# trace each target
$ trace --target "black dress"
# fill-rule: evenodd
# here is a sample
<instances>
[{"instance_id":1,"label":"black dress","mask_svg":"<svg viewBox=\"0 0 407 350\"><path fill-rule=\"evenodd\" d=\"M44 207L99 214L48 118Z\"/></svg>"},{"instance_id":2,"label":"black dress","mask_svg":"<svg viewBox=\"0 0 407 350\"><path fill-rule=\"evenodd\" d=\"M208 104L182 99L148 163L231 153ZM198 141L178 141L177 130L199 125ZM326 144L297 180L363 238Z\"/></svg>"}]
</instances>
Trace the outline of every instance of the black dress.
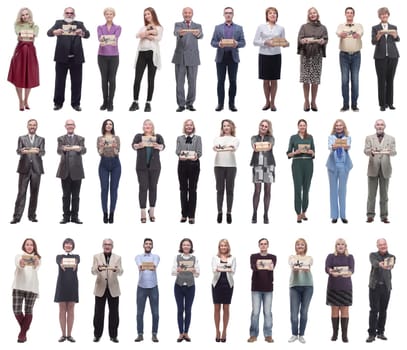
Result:
<instances>
[{"instance_id":1,"label":"black dress","mask_svg":"<svg viewBox=\"0 0 407 350\"><path fill-rule=\"evenodd\" d=\"M233 287L230 287L227 277L226 272L221 272L218 280L214 288L212 285L212 291L213 303L216 304L231 304L231 301L233 293ZM227 262L221 261L221 263L225 263Z\"/></svg>"},{"instance_id":2,"label":"black dress","mask_svg":"<svg viewBox=\"0 0 407 350\"><path fill-rule=\"evenodd\" d=\"M62 255L57 255L56 260L57 265L58 263L58 276L55 293L54 302L79 302L78 289L78 279L77 274L78 268L75 269L71 268L65 268L65 272L60 265L63 258L75 258L78 266L80 259L79 255L71 254L66 254Z\"/></svg>"}]
</instances>

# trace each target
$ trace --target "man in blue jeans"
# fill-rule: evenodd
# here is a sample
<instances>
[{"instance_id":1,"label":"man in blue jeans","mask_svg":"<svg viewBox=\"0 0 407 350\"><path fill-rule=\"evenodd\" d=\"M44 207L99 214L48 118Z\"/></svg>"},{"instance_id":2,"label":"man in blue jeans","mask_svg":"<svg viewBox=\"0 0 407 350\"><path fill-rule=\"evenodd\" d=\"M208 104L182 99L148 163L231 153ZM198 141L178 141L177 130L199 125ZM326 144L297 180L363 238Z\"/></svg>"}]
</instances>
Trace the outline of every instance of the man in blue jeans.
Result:
<instances>
[{"instance_id":1,"label":"man in blue jeans","mask_svg":"<svg viewBox=\"0 0 407 350\"><path fill-rule=\"evenodd\" d=\"M145 238L143 243L144 253L136 256L135 260L139 270L139 278L137 290L137 329L138 335L134 342L139 342L144 340L143 335L143 330L144 326L143 321L145 307L147 298L149 299L152 316L152 342L159 342L157 336L159 317L159 293L157 283L157 278L156 269L160 260L159 256L151 253L153 246L153 242L151 238Z\"/></svg>"},{"instance_id":2,"label":"man in blue jeans","mask_svg":"<svg viewBox=\"0 0 407 350\"><path fill-rule=\"evenodd\" d=\"M340 40L339 46L340 52L339 56L340 60L340 65L342 80L342 87L343 105L340 111L344 112L349 110L349 79L351 82L351 109L356 112L359 111L357 103L359 92L359 72L361 60L361 53L362 43L361 38L363 34L363 29L362 24L354 23L353 19L354 19L355 10L351 7L347 7L345 10L346 23L338 25L336 33Z\"/></svg>"},{"instance_id":3,"label":"man in blue jeans","mask_svg":"<svg viewBox=\"0 0 407 350\"><path fill-rule=\"evenodd\" d=\"M275 255L268 253L269 241L265 238L261 238L258 243L260 249L260 253L252 254L250 258L250 262L252 271L252 284L251 288L252 298L252 307L250 331L250 336L247 342L251 343L256 341L259 333L259 319L261 304L263 304L264 323L263 330L266 342L270 343L274 342L272 335L272 313L273 279L273 272L277 259Z\"/></svg>"}]
</instances>

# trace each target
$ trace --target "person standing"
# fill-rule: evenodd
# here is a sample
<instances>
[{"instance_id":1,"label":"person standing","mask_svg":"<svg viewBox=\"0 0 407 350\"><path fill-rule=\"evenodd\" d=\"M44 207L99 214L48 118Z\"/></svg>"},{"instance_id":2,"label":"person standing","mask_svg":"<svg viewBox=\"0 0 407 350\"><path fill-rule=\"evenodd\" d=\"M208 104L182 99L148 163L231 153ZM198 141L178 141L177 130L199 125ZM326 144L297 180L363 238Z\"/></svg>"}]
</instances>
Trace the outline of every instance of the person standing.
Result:
<instances>
[{"instance_id":1,"label":"person standing","mask_svg":"<svg viewBox=\"0 0 407 350\"><path fill-rule=\"evenodd\" d=\"M261 238L258 242L260 252L251 255L250 262L252 273L251 293L252 297L252 307L250 331L250 336L247 341L251 343L256 341L259 334L259 318L261 306L263 306L264 321L263 330L266 342L273 343L272 332L273 321L272 318L272 308L274 269L277 262L277 258L275 255L268 253L269 241L265 238Z\"/></svg>"},{"instance_id":2,"label":"person standing","mask_svg":"<svg viewBox=\"0 0 407 350\"><path fill-rule=\"evenodd\" d=\"M351 109L356 112L360 111L357 103L359 95L359 73L361 61L361 56L363 29L362 25L354 22L355 9L351 7L347 7L345 10L346 23L339 25L336 32L337 36L340 38L339 45L339 58L341 71L342 89L343 105L340 111L343 112L349 110L349 81L351 85Z\"/></svg>"},{"instance_id":3,"label":"person standing","mask_svg":"<svg viewBox=\"0 0 407 350\"><path fill-rule=\"evenodd\" d=\"M101 187L101 199L103 214L103 223L113 223L118 193L118 188L121 175L121 165L119 157L120 147L120 140L119 136L115 135L114 122L110 119L106 119L102 125L102 136L97 137L97 144L98 152L101 157L99 165L99 175ZM108 200L109 188L110 190L110 210L108 215Z\"/></svg>"},{"instance_id":4,"label":"person standing","mask_svg":"<svg viewBox=\"0 0 407 350\"><path fill-rule=\"evenodd\" d=\"M191 224L195 224L195 216L197 197L197 187L200 171L200 162L199 160L202 155L202 144L201 137L195 134L195 127L194 123L190 118L184 122L183 129L183 135L177 137L176 146L176 153L179 159L178 166L178 176L180 187L181 211L181 217L180 222L183 223L187 221Z\"/></svg>"},{"instance_id":5,"label":"person standing","mask_svg":"<svg viewBox=\"0 0 407 350\"><path fill-rule=\"evenodd\" d=\"M263 88L266 102L262 110L278 111L275 105L275 98L277 90L277 85L281 72L281 46L286 46L287 44L285 40L285 28L277 24L278 16L278 10L274 7L268 7L266 10L266 23L259 25L256 32L253 44L259 47L259 74L258 72L259 78L263 80ZM279 41L283 39L284 44L280 45Z\"/></svg>"},{"instance_id":6,"label":"person standing","mask_svg":"<svg viewBox=\"0 0 407 350\"><path fill-rule=\"evenodd\" d=\"M15 224L20 222L25 207L27 188L30 183L30 199L28 213L28 217L31 222L37 222L36 213L41 176L44 172L42 160L42 157L45 153L45 139L35 134L36 132L38 124L35 119L30 119L27 123L28 135L20 136L18 140L17 153L20 157L17 171L19 174L19 181L18 190L13 217L11 224Z\"/></svg>"},{"instance_id":7,"label":"person standing","mask_svg":"<svg viewBox=\"0 0 407 350\"><path fill-rule=\"evenodd\" d=\"M392 276L391 270L393 269L396 259L396 257L388 252L387 242L383 237L377 240L377 245L378 251L370 254L371 271L369 281L369 297L370 307L368 337L366 341L369 343L374 341L376 337L382 340L387 340L387 338L384 334L387 315L387 309L390 298L392 286L391 280Z\"/></svg>"},{"instance_id":8,"label":"person standing","mask_svg":"<svg viewBox=\"0 0 407 350\"><path fill-rule=\"evenodd\" d=\"M329 183L330 189L330 199L331 219L333 224L337 223L338 217L340 217L342 222L346 224L348 221L346 218L346 201L347 181L349 173L353 166L350 156L348 152L351 146L351 138L349 135L345 122L341 119L337 119L334 123L331 133L328 138L328 148L330 152L326 165L328 170Z\"/></svg>"},{"instance_id":9,"label":"person standing","mask_svg":"<svg viewBox=\"0 0 407 350\"><path fill-rule=\"evenodd\" d=\"M50 37L57 36L57 40L54 57L56 74L55 78L54 101L54 111L61 109L65 100L65 89L67 72L70 71L71 87L71 105L73 109L79 112L81 108L80 104L81 100L82 78L82 67L85 60L82 45L82 38L89 38L90 34L82 22L75 20L75 11L71 6L64 9L64 19L56 21L54 25L48 30L47 35Z\"/></svg>"},{"instance_id":10,"label":"person standing","mask_svg":"<svg viewBox=\"0 0 407 350\"><path fill-rule=\"evenodd\" d=\"M36 242L31 237L24 240L22 247L22 253L17 255L15 258L15 265L16 267L12 289L12 300L13 312L20 327L20 330L17 341L19 343L23 343L27 341L27 331L29 330L33 316L33 308L36 300L39 294L39 284L37 272L41 262L41 257L38 252ZM24 303L24 314L22 309Z\"/></svg>"},{"instance_id":11,"label":"person standing","mask_svg":"<svg viewBox=\"0 0 407 350\"><path fill-rule=\"evenodd\" d=\"M8 81L15 85L17 94L19 101L19 111L29 110L28 98L32 88L39 86L39 68L38 61L34 44L34 40L38 35L39 27L34 23L32 11L26 7L19 10L14 26L17 37L18 43L10 64L8 76Z\"/></svg>"},{"instance_id":12,"label":"person standing","mask_svg":"<svg viewBox=\"0 0 407 350\"><path fill-rule=\"evenodd\" d=\"M82 224L78 217L81 183L84 176L84 170L82 160L82 155L86 153L85 141L84 137L74 134L76 126L74 121L69 119L64 123L68 134L58 137L58 143L57 152L61 157L56 177L61 178L61 182L63 193L62 201L63 205L63 218L59 223L64 224L71 222L78 224Z\"/></svg>"},{"instance_id":13,"label":"person standing","mask_svg":"<svg viewBox=\"0 0 407 350\"><path fill-rule=\"evenodd\" d=\"M225 85L226 71L228 72L229 84L229 90L228 94L229 98L229 108L232 112L236 112L235 99L237 88L237 79L238 65L240 61L238 48L243 48L246 44L242 26L238 25L233 22L234 12L233 8L227 6L224 10L225 23L216 26L211 41L211 46L217 49L215 61L217 70L217 86L218 104L214 111L220 111L224 109L225 91Z\"/></svg>"},{"instance_id":14,"label":"person standing","mask_svg":"<svg viewBox=\"0 0 407 350\"><path fill-rule=\"evenodd\" d=\"M385 133L386 123L381 119L377 119L375 125L376 133L366 137L364 152L369 158L367 174L368 178L367 220L368 224L374 221L377 190L378 186L380 187L380 217L382 222L386 224L390 222L388 218L388 190L390 178L392 173L392 169L390 157L397 155L396 150L395 138Z\"/></svg>"},{"instance_id":15,"label":"person standing","mask_svg":"<svg viewBox=\"0 0 407 350\"><path fill-rule=\"evenodd\" d=\"M182 14L184 21L175 23L174 34L177 38L175 51L172 60L175 65L176 91L176 98L178 107L176 111L181 112L187 109L191 111L195 111L193 104L195 102L196 94L196 84L198 68L200 61L198 43L198 39L203 39L203 34L201 25L192 21L193 13L193 8L187 7L183 9ZM187 96L185 98L185 90L184 88L185 80L187 76L188 88Z\"/></svg>"},{"instance_id":16,"label":"person standing","mask_svg":"<svg viewBox=\"0 0 407 350\"><path fill-rule=\"evenodd\" d=\"M72 253L75 247L75 242L70 237L64 240L62 245L64 252L63 254L57 255L56 260L58 267L58 276L54 300L59 304L59 319L62 335L58 341L61 342L67 341L71 342L75 342L75 339L71 336L74 320L74 310L75 304L79 302L78 283L78 279L77 275L78 269L78 265L80 262L80 256Z\"/></svg>"},{"instance_id":17,"label":"person standing","mask_svg":"<svg viewBox=\"0 0 407 350\"><path fill-rule=\"evenodd\" d=\"M144 253L136 256L135 259L139 272L139 279L137 289L137 331L138 335L134 342L140 342L144 340L143 333L144 335L144 321L143 321L146 302L147 298L149 299L152 317L152 341L157 342L159 341L157 337L159 318L159 292L157 283L157 274L156 270L160 261L160 257L158 255L152 254L153 244L153 240L150 238L145 238L143 243Z\"/></svg>"},{"instance_id":18,"label":"person standing","mask_svg":"<svg viewBox=\"0 0 407 350\"><path fill-rule=\"evenodd\" d=\"M113 111L113 103L116 87L116 77L119 61L118 40L121 34L121 26L114 24L113 19L116 15L114 8L109 7L104 10L104 16L106 20L106 23L97 27L98 38L99 40L98 61L101 77L103 100L100 110L106 110L110 112Z\"/></svg>"},{"instance_id":19,"label":"person standing","mask_svg":"<svg viewBox=\"0 0 407 350\"><path fill-rule=\"evenodd\" d=\"M113 253L113 241L110 239L103 239L103 252L93 256L92 274L96 275L96 279L94 291L95 299L95 309L93 321L94 329L94 342L99 342L103 332L106 300L108 302L109 310L109 332L110 340L115 343L119 342L117 337L118 333L119 319L119 297L121 293L119 284L118 277L122 275L123 271L121 263L121 257Z\"/></svg>"},{"instance_id":20,"label":"person standing","mask_svg":"<svg viewBox=\"0 0 407 350\"><path fill-rule=\"evenodd\" d=\"M395 108L393 104L394 86L394 79L399 57L399 53L396 44L400 39L396 26L388 23L388 20L390 13L387 7L383 7L378 9L378 16L381 22L379 24L372 27L372 43L375 47L374 55L378 86L378 98L380 107L380 111L384 111L388 108L393 111Z\"/></svg>"}]
</instances>

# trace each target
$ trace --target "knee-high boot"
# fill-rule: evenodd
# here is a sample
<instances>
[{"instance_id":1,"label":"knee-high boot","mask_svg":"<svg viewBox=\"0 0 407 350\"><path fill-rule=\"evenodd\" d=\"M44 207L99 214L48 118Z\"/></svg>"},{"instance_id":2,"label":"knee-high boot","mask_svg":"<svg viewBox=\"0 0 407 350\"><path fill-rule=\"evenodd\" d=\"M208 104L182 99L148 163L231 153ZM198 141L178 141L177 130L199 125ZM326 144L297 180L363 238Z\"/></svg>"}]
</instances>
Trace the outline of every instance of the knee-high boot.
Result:
<instances>
[{"instance_id":1,"label":"knee-high boot","mask_svg":"<svg viewBox=\"0 0 407 350\"><path fill-rule=\"evenodd\" d=\"M339 318L337 317L332 317L331 319L332 323L333 335L332 333L331 341L336 341L338 337L339 322Z\"/></svg>"},{"instance_id":2,"label":"knee-high boot","mask_svg":"<svg viewBox=\"0 0 407 350\"><path fill-rule=\"evenodd\" d=\"M23 319L21 327L21 331L18 337L18 342L25 342L27 339L26 334L30 327L31 322L33 317L32 314L26 314Z\"/></svg>"},{"instance_id":3,"label":"knee-high boot","mask_svg":"<svg viewBox=\"0 0 407 350\"><path fill-rule=\"evenodd\" d=\"M348 334L348 328L349 318L341 318L341 325L342 337L342 341L346 343L348 342L348 337L347 332Z\"/></svg>"}]
</instances>

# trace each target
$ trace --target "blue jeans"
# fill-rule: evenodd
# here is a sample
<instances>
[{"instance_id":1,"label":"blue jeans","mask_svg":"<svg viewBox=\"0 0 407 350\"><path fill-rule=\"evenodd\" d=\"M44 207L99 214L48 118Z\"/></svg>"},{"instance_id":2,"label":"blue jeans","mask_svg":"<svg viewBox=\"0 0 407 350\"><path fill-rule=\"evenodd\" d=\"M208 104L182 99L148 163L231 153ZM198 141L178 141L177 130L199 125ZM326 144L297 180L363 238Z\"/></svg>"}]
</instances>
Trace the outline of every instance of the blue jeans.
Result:
<instances>
[{"instance_id":1,"label":"blue jeans","mask_svg":"<svg viewBox=\"0 0 407 350\"><path fill-rule=\"evenodd\" d=\"M184 333L188 333L189 328L191 320L191 314L192 306L195 294L195 285L189 286L181 286L175 283L174 289L174 293L177 305L177 320L180 334ZM183 317L185 312L185 318Z\"/></svg>"},{"instance_id":2,"label":"blue jeans","mask_svg":"<svg viewBox=\"0 0 407 350\"><path fill-rule=\"evenodd\" d=\"M309 305L313 294L313 286L295 286L290 288L290 307L291 319L292 335L298 335L303 336L304 334L307 322L307 317ZM300 315L299 329L298 326L298 315Z\"/></svg>"},{"instance_id":3,"label":"blue jeans","mask_svg":"<svg viewBox=\"0 0 407 350\"><path fill-rule=\"evenodd\" d=\"M338 217L342 218L346 218L346 201L347 181L349 172L345 170L344 163L336 163L336 167L335 171L328 171L329 182L330 190L330 209L332 219L338 219Z\"/></svg>"},{"instance_id":4,"label":"blue jeans","mask_svg":"<svg viewBox=\"0 0 407 350\"><path fill-rule=\"evenodd\" d=\"M359 52L353 54L349 54L345 52L341 51L339 56L342 80L342 89L343 103L343 107L349 108L349 80L351 80L351 106L356 108L359 92L359 72L361 61L361 53Z\"/></svg>"},{"instance_id":5,"label":"blue jeans","mask_svg":"<svg viewBox=\"0 0 407 350\"><path fill-rule=\"evenodd\" d=\"M272 336L272 326L273 324L271 307L272 309L272 302L273 292L262 292L252 291L252 311L251 315L250 336L257 337L259 333L259 319L261 304L263 304L264 323L263 326L263 333L265 337Z\"/></svg>"},{"instance_id":6,"label":"blue jeans","mask_svg":"<svg viewBox=\"0 0 407 350\"><path fill-rule=\"evenodd\" d=\"M137 330L138 334L143 334L144 324L143 320L146 302L147 297L149 299L150 307L152 315L152 333L155 334L158 332L159 314L159 294L158 287L156 286L152 288L143 288L138 286L137 289Z\"/></svg>"},{"instance_id":7,"label":"blue jeans","mask_svg":"<svg viewBox=\"0 0 407 350\"><path fill-rule=\"evenodd\" d=\"M110 211L112 214L115 210L117 199L117 195L120 177L121 177L121 166L120 161L118 157L104 157L102 156L100 161L99 168L99 175L101 187L101 196L102 208L104 213L108 213L108 208L107 201L108 203L109 184L110 186Z\"/></svg>"}]
</instances>

